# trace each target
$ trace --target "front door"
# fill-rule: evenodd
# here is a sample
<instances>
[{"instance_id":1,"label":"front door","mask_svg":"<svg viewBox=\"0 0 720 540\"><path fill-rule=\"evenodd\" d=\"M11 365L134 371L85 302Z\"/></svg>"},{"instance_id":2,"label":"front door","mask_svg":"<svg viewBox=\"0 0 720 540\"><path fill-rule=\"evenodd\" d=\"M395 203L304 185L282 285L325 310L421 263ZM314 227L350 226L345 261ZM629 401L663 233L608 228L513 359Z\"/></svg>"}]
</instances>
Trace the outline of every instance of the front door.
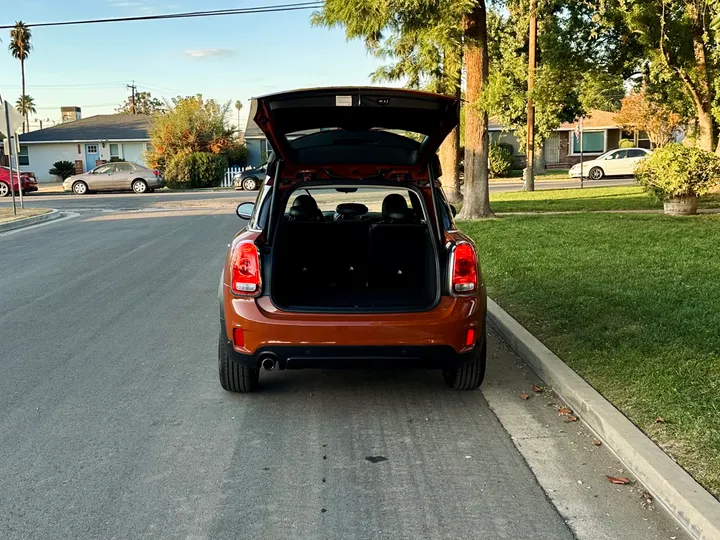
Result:
<instances>
[{"instance_id":1,"label":"front door","mask_svg":"<svg viewBox=\"0 0 720 540\"><path fill-rule=\"evenodd\" d=\"M560 137L558 133L553 133L544 141L545 161L547 165L560 163Z\"/></svg>"},{"instance_id":2,"label":"front door","mask_svg":"<svg viewBox=\"0 0 720 540\"><path fill-rule=\"evenodd\" d=\"M105 164L98 167L93 171L91 179L89 181L89 188L92 190L109 190L113 189L114 164Z\"/></svg>"},{"instance_id":3,"label":"front door","mask_svg":"<svg viewBox=\"0 0 720 540\"><path fill-rule=\"evenodd\" d=\"M100 158L99 149L99 144L85 144L85 173L93 169L97 166L97 162Z\"/></svg>"}]
</instances>

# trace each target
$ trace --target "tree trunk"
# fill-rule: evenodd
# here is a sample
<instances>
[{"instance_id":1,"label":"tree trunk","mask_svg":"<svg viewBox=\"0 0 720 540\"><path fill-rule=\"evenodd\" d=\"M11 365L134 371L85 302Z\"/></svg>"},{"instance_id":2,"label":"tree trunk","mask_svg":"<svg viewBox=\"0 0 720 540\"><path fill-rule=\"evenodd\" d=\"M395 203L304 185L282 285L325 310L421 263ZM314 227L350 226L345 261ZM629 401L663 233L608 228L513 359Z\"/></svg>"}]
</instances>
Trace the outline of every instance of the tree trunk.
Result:
<instances>
[{"instance_id":1,"label":"tree trunk","mask_svg":"<svg viewBox=\"0 0 720 540\"><path fill-rule=\"evenodd\" d=\"M23 98L26 95L25 80L24 59L21 58L21 80L22 94ZM24 112L25 117L25 121L23 127L23 133L27 133L29 129L29 115L26 106Z\"/></svg>"},{"instance_id":2,"label":"tree trunk","mask_svg":"<svg viewBox=\"0 0 720 540\"><path fill-rule=\"evenodd\" d=\"M445 194L449 202L453 203L458 202L459 198L456 189L456 181L458 169L458 154L456 134L458 128L456 127L447 137L443 142L439 149L439 156L442 172L441 180Z\"/></svg>"},{"instance_id":3,"label":"tree trunk","mask_svg":"<svg viewBox=\"0 0 720 540\"><path fill-rule=\"evenodd\" d=\"M699 130L698 146L703 149L710 152L715 151L714 142L714 131L713 127L711 88L707 67L706 52L702 26L696 21L693 33L693 47L695 52L698 84L694 95L697 109Z\"/></svg>"},{"instance_id":4,"label":"tree trunk","mask_svg":"<svg viewBox=\"0 0 720 540\"><path fill-rule=\"evenodd\" d=\"M465 43L464 60L466 75L465 144L465 193L463 207L459 215L459 219L472 219L494 217L489 201L488 162L489 141L487 112L478 110L477 104L482 90L487 81L489 64L487 45L487 29L485 0L476 0L476 4L464 20L464 31Z\"/></svg>"}]
</instances>

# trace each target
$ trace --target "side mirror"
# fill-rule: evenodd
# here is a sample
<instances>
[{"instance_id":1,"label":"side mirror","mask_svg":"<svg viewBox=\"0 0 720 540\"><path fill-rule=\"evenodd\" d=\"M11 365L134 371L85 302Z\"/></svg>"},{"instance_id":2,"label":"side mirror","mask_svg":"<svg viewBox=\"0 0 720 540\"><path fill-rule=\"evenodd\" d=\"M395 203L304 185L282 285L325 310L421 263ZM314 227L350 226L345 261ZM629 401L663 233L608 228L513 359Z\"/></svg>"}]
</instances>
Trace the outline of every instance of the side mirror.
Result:
<instances>
[{"instance_id":1,"label":"side mirror","mask_svg":"<svg viewBox=\"0 0 720 540\"><path fill-rule=\"evenodd\" d=\"M455 206L451 204L450 206L451 212L454 218L455 216L456 218L457 212L456 208Z\"/></svg>"},{"instance_id":2,"label":"side mirror","mask_svg":"<svg viewBox=\"0 0 720 540\"><path fill-rule=\"evenodd\" d=\"M255 204L252 202L244 202L239 204L236 210L238 217L245 220L250 220L254 211Z\"/></svg>"}]
</instances>

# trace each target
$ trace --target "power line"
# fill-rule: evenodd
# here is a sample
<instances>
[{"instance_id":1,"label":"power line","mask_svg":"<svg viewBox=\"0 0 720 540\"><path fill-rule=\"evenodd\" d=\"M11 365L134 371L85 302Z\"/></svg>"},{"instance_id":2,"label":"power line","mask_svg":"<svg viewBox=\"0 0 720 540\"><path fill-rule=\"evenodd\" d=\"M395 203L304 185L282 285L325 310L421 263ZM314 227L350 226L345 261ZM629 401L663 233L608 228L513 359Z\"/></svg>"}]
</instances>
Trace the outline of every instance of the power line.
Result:
<instances>
[{"instance_id":1,"label":"power line","mask_svg":"<svg viewBox=\"0 0 720 540\"><path fill-rule=\"evenodd\" d=\"M47 27L118 22L176 19L248 14L259 13L264 13L283 12L321 8L324 4L319 1L312 1L295 3L232 9L204 11L142 16L79 20L38 23L25 23L29 27ZM2 25L0 29L4 30L14 28L14 25Z\"/></svg>"}]
</instances>

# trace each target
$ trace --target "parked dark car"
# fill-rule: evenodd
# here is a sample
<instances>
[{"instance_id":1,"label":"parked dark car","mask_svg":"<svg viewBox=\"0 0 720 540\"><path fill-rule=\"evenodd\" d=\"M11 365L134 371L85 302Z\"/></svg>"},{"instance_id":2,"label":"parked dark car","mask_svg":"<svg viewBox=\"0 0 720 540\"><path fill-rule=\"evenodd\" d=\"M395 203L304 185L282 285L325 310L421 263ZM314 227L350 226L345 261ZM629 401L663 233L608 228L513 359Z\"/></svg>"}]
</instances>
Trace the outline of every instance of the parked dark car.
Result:
<instances>
[{"instance_id":1,"label":"parked dark car","mask_svg":"<svg viewBox=\"0 0 720 540\"><path fill-rule=\"evenodd\" d=\"M16 170L13 175L13 187L17 196L19 192L20 187L25 194L39 190L35 174L31 172L20 172L18 177L18 173ZM2 166L0 169L0 197L4 197L11 196L12 193L10 183L11 173L10 168Z\"/></svg>"},{"instance_id":2,"label":"parked dark car","mask_svg":"<svg viewBox=\"0 0 720 540\"><path fill-rule=\"evenodd\" d=\"M267 171L267 162L255 168L252 168L238 173L234 176L233 183L236 190L256 191L265 178Z\"/></svg>"},{"instance_id":3,"label":"parked dark car","mask_svg":"<svg viewBox=\"0 0 720 540\"><path fill-rule=\"evenodd\" d=\"M250 220L229 245L220 285L219 380L225 391L248 392L258 389L260 370L378 366L389 367L440 368L448 386L460 390L476 389L483 381L486 363L486 294L474 242L453 225L454 210L448 203L439 181L441 173L436 150L459 121L459 100L453 97L399 89L365 88L330 88L289 92L258 98L256 120L276 153L268 165L268 175L255 203L245 202L237 208L239 218ZM290 132L321 130L294 140L287 137ZM423 134L422 142L403 135L403 131Z\"/></svg>"}]
</instances>

